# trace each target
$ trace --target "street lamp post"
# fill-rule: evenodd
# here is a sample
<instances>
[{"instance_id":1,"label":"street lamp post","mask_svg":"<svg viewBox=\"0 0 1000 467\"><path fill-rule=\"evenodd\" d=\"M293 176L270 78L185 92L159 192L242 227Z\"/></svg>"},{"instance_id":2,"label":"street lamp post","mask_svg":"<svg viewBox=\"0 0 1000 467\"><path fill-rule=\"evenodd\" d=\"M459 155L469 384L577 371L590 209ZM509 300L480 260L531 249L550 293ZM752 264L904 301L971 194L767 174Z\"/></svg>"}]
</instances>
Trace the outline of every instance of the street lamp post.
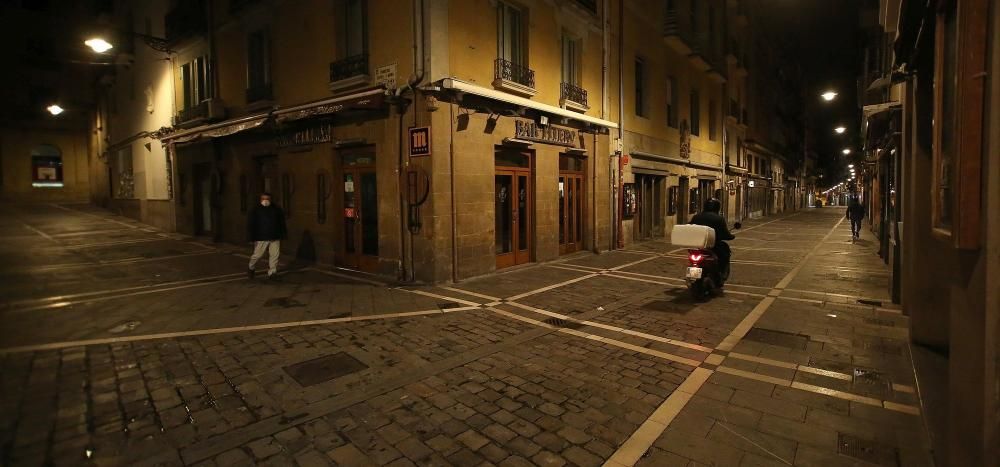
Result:
<instances>
[{"instance_id":1,"label":"street lamp post","mask_svg":"<svg viewBox=\"0 0 1000 467\"><path fill-rule=\"evenodd\" d=\"M169 41L166 39L140 33L133 32L129 33L135 37L141 38L146 45L155 50L166 53L170 53L175 52L169 48ZM111 49L115 46L104 38L98 36L85 40L84 44L91 48L95 53L104 53Z\"/></svg>"},{"instance_id":2,"label":"street lamp post","mask_svg":"<svg viewBox=\"0 0 1000 467\"><path fill-rule=\"evenodd\" d=\"M846 130L846 127L842 126L839 126L834 129L835 133L839 134L843 134Z\"/></svg>"},{"instance_id":3,"label":"street lamp post","mask_svg":"<svg viewBox=\"0 0 1000 467\"><path fill-rule=\"evenodd\" d=\"M838 95L838 93L832 90L827 91L820 95L825 101L829 102L834 100Z\"/></svg>"}]
</instances>

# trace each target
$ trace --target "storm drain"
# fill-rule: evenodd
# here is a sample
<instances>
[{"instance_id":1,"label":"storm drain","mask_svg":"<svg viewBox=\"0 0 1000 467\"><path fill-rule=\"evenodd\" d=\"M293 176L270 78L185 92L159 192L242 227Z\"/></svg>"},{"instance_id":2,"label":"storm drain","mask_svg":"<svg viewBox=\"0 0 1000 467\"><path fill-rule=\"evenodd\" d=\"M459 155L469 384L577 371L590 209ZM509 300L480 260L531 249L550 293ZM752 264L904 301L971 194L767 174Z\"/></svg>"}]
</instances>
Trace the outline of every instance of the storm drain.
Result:
<instances>
[{"instance_id":1,"label":"storm drain","mask_svg":"<svg viewBox=\"0 0 1000 467\"><path fill-rule=\"evenodd\" d=\"M746 335L743 339L777 346L801 350L805 350L809 339L808 335L797 334L781 331L759 328L754 327Z\"/></svg>"},{"instance_id":2,"label":"storm drain","mask_svg":"<svg viewBox=\"0 0 1000 467\"><path fill-rule=\"evenodd\" d=\"M891 382L884 374L872 369L856 367L852 372L854 389L867 394L872 395L884 396L889 393L891 386Z\"/></svg>"},{"instance_id":3,"label":"storm drain","mask_svg":"<svg viewBox=\"0 0 1000 467\"><path fill-rule=\"evenodd\" d=\"M306 387L342 377L368 368L368 366L346 353L338 351L338 353L283 367L283 370L301 386Z\"/></svg>"},{"instance_id":4,"label":"storm drain","mask_svg":"<svg viewBox=\"0 0 1000 467\"><path fill-rule=\"evenodd\" d=\"M843 433L838 433L838 453L847 456L867 462L884 466L899 466L898 451L896 448L891 447Z\"/></svg>"},{"instance_id":5,"label":"storm drain","mask_svg":"<svg viewBox=\"0 0 1000 467\"><path fill-rule=\"evenodd\" d=\"M266 300L264 304L265 307L277 307L286 308L299 307L303 307L306 305L290 297L277 297Z\"/></svg>"},{"instance_id":6,"label":"storm drain","mask_svg":"<svg viewBox=\"0 0 1000 467\"><path fill-rule=\"evenodd\" d=\"M578 329L586 326L582 323L570 320L552 317L542 321L544 323L556 327L574 329Z\"/></svg>"},{"instance_id":7,"label":"storm drain","mask_svg":"<svg viewBox=\"0 0 1000 467\"><path fill-rule=\"evenodd\" d=\"M863 299L859 299L856 301L860 304L874 306L880 307L883 305L882 301L872 300Z\"/></svg>"}]
</instances>

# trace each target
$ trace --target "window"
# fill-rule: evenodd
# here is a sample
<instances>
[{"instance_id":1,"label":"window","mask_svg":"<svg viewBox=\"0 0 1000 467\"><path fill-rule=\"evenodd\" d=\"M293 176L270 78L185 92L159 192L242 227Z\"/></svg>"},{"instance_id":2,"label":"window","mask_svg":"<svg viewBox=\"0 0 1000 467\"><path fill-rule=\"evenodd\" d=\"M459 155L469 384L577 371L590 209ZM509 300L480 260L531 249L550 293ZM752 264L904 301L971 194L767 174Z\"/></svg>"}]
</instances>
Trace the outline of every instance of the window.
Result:
<instances>
[{"instance_id":1,"label":"window","mask_svg":"<svg viewBox=\"0 0 1000 467\"><path fill-rule=\"evenodd\" d=\"M744 163L743 142L741 137L737 137L737 142L736 152L737 158L737 167L747 167Z\"/></svg>"},{"instance_id":2,"label":"window","mask_svg":"<svg viewBox=\"0 0 1000 467\"><path fill-rule=\"evenodd\" d=\"M366 0L344 0L344 10L343 37L342 35L344 57L353 57L366 54L368 50L367 29L367 4Z\"/></svg>"},{"instance_id":3,"label":"window","mask_svg":"<svg viewBox=\"0 0 1000 467\"><path fill-rule=\"evenodd\" d=\"M63 187L63 178L62 159L60 150L56 147L51 145L44 144L32 148L30 155L32 164L32 186L38 188L59 188Z\"/></svg>"},{"instance_id":4,"label":"window","mask_svg":"<svg viewBox=\"0 0 1000 467\"><path fill-rule=\"evenodd\" d=\"M699 30L698 19L698 7L699 3L704 0L690 0L689 19L691 26L692 31L696 32Z\"/></svg>"},{"instance_id":5,"label":"window","mask_svg":"<svg viewBox=\"0 0 1000 467\"><path fill-rule=\"evenodd\" d=\"M183 102L184 109L189 109L197 106L202 102L212 97L211 86L211 70L206 56L201 56L181 66L181 74Z\"/></svg>"},{"instance_id":6,"label":"window","mask_svg":"<svg viewBox=\"0 0 1000 467\"><path fill-rule=\"evenodd\" d=\"M715 100L709 100L709 139L713 141L717 141L717 134L718 130L717 126L718 113L717 104Z\"/></svg>"},{"instance_id":7,"label":"window","mask_svg":"<svg viewBox=\"0 0 1000 467\"><path fill-rule=\"evenodd\" d=\"M644 61L639 58L635 58L635 65L634 75L635 83L635 113L637 116L644 117L646 116L645 102L645 78Z\"/></svg>"},{"instance_id":8,"label":"window","mask_svg":"<svg viewBox=\"0 0 1000 467\"><path fill-rule=\"evenodd\" d=\"M568 35L564 32L562 36L562 82L576 86L580 86L580 41Z\"/></svg>"},{"instance_id":9,"label":"window","mask_svg":"<svg viewBox=\"0 0 1000 467\"><path fill-rule=\"evenodd\" d=\"M504 2L499 2L497 15L498 21L498 57L516 65L526 66L525 40L524 39L525 35L523 29L522 11Z\"/></svg>"},{"instance_id":10,"label":"window","mask_svg":"<svg viewBox=\"0 0 1000 467\"><path fill-rule=\"evenodd\" d=\"M698 90L692 90L690 94L690 117L691 121L690 126L690 134L694 136L700 136L700 96Z\"/></svg>"},{"instance_id":11,"label":"window","mask_svg":"<svg viewBox=\"0 0 1000 467\"><path fill-rule=\"evenodd\" d=\"M270 51L270 44L269 33L265 28L248 34L247 42L247 101L252 102L271 98Z\"/></svg>"},{"instance_id":12,"label":"window","mask_svg":"<svg viewBox=\"0 0 1000 467\"><path fill-rule=\"evenodd\" d=\"M677 128L678 124L678 116L677 107L679 99L678 98L678 91L676 83L676 78L673 76L668 76L666 83L667 109L667 123L669 127Z\"/></svg>"}]
</instances>

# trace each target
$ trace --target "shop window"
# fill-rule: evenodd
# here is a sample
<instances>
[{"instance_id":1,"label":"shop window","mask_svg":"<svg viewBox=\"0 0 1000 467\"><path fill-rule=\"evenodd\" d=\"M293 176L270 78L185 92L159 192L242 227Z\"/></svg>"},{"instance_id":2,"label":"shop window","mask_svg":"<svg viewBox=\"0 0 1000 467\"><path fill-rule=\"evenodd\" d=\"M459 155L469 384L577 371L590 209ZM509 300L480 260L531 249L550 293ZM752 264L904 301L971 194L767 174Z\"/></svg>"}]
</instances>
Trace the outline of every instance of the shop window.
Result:
<instances>
[{"instance_id":1,"label":"shop window","mask_svg":"<svg viewBox=\"0 0 1000 467\"><path fill-rule=\"evenodd\" d=\"M30 154L32 165L32 186L39 188L59 188L63 187L63 164L60 150L56 146L45 144L33 147Z\"/></svg>"},{"instance_id":2,"label":"shop window","mask_svg":"<svg viewBox=\"0 0 1000 467\"><path fill-rule=\"evenodd\" d=\"M698 90L692 90L690 93L690 117L691 121L690 126L690 134L693 136L700 136L700 96Z\"/></svg>"},{"instance_id":3,"label":"shop window","mask_svg":"<svg viewBox=\"0 0 1000 467\"><path fill-rule=\"evenodd\" d=\"M676 215L677 211L678 198L679 188L678 186L672 186L668 188L668 203L667 208L668 210L667 215Z\"/></svg>"}]
</instances>

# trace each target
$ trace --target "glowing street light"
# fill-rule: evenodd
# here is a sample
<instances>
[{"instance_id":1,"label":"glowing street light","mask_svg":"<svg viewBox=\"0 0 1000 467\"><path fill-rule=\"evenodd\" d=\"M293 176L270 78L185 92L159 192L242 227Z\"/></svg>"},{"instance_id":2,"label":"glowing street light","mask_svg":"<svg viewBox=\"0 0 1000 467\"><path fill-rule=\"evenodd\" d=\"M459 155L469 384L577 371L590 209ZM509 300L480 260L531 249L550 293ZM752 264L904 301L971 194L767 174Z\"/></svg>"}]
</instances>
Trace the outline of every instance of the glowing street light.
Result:
<instances>
[{"instance_id":1,"label":"glowing street light","mask_svg":"<svg viewBox=\"0 0 1000 467\"><path fill-rule=\"evenodd\" d=\"M854 164L850 164L849 163L848 168L852 169L854 168Z\"/></svg>"},{"instance_id":2,"label":"glowing street light","mask_svg":"<svg viewBox=\"0 0 1000 467\"><path fill-rule=\"evenodd\" d=\"M833 100L837 97L838 93L835 92L831 90L827 91L820 95L824 100L829 102Z\"/></svg>"},{"instance_id":3,"label":"glowing street light","mask_svg":"<svg viewBox=\"0 0 1000 467\"><path fill-rule=\"evenodd\" d=\"M85 41L84 44L91 48L93 50L98 53L103 53L113 48L113 45L102 38L92 38Z\"/></svg>"},{"instance_id":4,"label":"glowing street light","mask_svg":"<svg viewBox=\"0 0 1000 467\"><path fill-rule=\"evenodd\" d=\"M851 153L851 149L847 148L846 148L842 150L842 153L845 155L847 155Z\"/></svg>"},{"instance_id":5,"label":"glowing street light","mask_svg":"<svg viewBox=\"0 0 1000 467\"><path fill-rule=\"evenodd\" d=\"M46 108L47 111L54 116L63 113L65 109L61 108L60 106L56 104L52 104Z\"/></svg>"},{"instance_id":6,"label":"glowing street light","mask_svg":"<svg viewBox=\"0 0 1000 467\"><path fill-rule=\"evenodd\" d=\"M842 134L846 131L846 127L840 126L839 126L834 129L834 131L838 134Z\"/></svg>"}]
</instances>

